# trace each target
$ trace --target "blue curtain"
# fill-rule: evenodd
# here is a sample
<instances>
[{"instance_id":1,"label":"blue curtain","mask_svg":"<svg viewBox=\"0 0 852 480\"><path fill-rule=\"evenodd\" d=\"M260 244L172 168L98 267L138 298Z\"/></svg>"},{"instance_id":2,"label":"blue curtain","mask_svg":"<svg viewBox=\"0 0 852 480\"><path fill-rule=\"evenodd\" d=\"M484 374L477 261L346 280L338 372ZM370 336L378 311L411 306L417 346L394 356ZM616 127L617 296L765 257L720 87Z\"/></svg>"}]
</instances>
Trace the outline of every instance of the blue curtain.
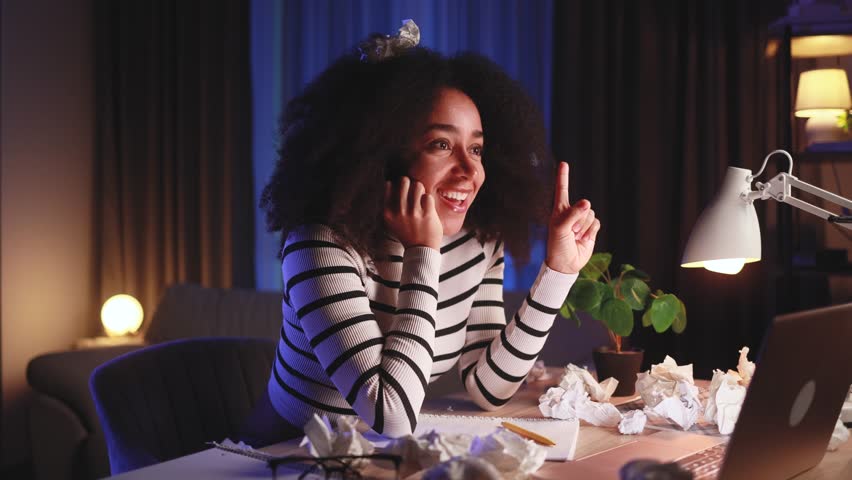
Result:
<instances>
[{"instance_id":1,"label":"blue curtain","mask_svg":"<svg viewBox=\"0 0 852 480\"><path fill-rule=\"evenodd\" d=\"M541 109L549 127L551 96L551 65L553 36L553 1L492 0L252 0L252 67L255 115L254 152L255 194L257 199L273 168L275 157L275 131L278 116L286 103L331 62L372 32L395 33L404 19L412 18L421 29L421 45L448 54L464 51L472 51L488 56L522 84ZM262 212L258 211L256 238L256 286L262 289L280 289L280 273L276 253L280 243L277 237L265 232ZM522 291L531 285L544 257L544 245L539 241L532 247L530 263L521 265L506 258L505 289Z\"/></svg>"}]
</instances>

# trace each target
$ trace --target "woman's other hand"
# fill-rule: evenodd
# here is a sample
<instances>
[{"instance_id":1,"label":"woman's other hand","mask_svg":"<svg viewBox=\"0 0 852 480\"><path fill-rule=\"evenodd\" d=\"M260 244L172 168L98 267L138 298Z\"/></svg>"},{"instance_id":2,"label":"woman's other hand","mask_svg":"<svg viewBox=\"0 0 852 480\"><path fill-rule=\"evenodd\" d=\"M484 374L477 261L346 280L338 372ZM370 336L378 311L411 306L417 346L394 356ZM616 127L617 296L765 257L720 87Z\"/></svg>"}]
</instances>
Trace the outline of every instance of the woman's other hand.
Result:
<instances>
[{"instance_id":1,"label":"woman's other hand","mask_svg":"<svg viewBox=\"0 0 852 480\"><path fill-rule=\"evenodd\" d=\"M395 184L390 181L386 181L385 196L385 205L383 216L386 227L390 233L400 241L405 248L416 246L424 246L439 250L443 234L443 228L435 207L435 200L432 195L426 192L423 184L418 181L412 182L410 178L403 176Z\"/></svg>"},{"instance_id":2,"label":"woman's other hand","mask_svg":"<svg viewBox=\"0 0 852 480\"><path fill-rule=\"evenodd\" d=\"M546 258L546 263L549 268L564 273L578 273L588 261L593 252L597 234L600 228L600 223L591 207L591 203L587 200L580 200L572 206L569 201L569 168L567 163L560 162L556 178L556 185L554 197L554 204L549 225Z\"/></svg>"}]
</instances>

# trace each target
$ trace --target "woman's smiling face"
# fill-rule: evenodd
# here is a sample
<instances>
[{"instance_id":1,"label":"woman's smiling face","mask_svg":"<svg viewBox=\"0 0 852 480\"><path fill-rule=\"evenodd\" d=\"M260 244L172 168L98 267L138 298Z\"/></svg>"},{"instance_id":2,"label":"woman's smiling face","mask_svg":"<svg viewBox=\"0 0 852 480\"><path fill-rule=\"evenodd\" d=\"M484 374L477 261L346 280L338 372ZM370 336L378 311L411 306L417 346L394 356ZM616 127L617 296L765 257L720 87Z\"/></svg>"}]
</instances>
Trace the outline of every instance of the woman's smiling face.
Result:
<instances>
[{"instance_id":1,"label":"woman's smiling face","mask_svg":"<svg viewBox=\"0 0 852 480\"><path fill-rule=\"evenodd\" d=\"M478 110L472 100L461 91L453 88L443 88L438 94L435 104L426 124L426 128L417 140L414 151L415 158L408 171L408 176L424 185L426 192L433 195L437 213L441 221L444 236L455 235L463 227L466 214L486 178L482 160L482 154L484 143L483 130Z\"/></svg>"}]
</instances>

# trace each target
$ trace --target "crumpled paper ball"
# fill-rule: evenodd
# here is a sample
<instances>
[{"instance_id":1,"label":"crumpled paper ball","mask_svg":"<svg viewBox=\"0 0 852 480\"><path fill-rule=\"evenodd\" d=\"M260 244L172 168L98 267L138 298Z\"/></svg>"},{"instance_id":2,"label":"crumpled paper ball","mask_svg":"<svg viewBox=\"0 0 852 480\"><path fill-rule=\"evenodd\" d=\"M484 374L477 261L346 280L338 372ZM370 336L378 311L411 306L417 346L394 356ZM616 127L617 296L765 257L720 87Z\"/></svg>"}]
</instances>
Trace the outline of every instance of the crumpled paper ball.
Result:
<instances>
[{"instance_id":1,"label":"crumpled paper ball","mask_svg":"<svg viewBox=\"0 0 852 480\"><path fill-rule=\"evenodd\" d=\"M704 419L710 423L716 424L721 434L730 434L733 430L743 403L746 393L746 387L742 384L743 378L736 372L731 371L725 372L715 369L709 390L709 394L704 409Z\"/></svg>"},{"instance_id":2,"label":"crumpled paper ball","mask_svg":"<svg viewBox=\"0 0 852 480\"><path fill-rule=\"evenodd\" d=\"M400 474L404 477L421 470L429 468L439 463L448 461L452 458L466 455L473 439L473 435L459 434L443 434L433 430L418 437L410 435L396 439L388 446L388 451L401 456L403 460Z\"/></svg>"},{"instance_id":3,"label":"crumpled paper ball","mask_svg":"<svg viewBox=\"0 0 852 480\"><path fill-rule=\"evenodd\" d=\"M545 448L531 440L526 439L515 433L499 427L494 433L484 437L475 437L470 449L470 455L489 462L507 479L524 479L536 471L544 464L547 453Z\"/></svg>"},{"instance_id":4,"label":"crumpled paper ball","mask_svg":"<svg viewBox=\"0 0 852 480\"><path fill-rule=\"evenodd\" d=\"M636 388L646 405L644 412L651 418L661 417L672 421L685 430L689 430L698 419L703 410L700 400L698 388L694 385L692 364L679 366L672 357L666 356L662 363L653 365L649 372L640 372L637 377Z\"/></svg>"},{"instance_id":5,"label":"crumpled paper ball","mask_svg":"<svg viewBox=\"0 0 852 480\"><path fill-rule=\"evenodd\" d=\"M675 360L668 356L666 356L663 362L652 366L650 372L640 372L637 376L636 388L645 403L645 405L652 408L662 401L666 398L675 396L678 382L684 382L694 385L693 372L692 364L678 366Z\"/></svg>"},{"instance_id":6,"label":"crumpled paper ball","mask_svg":"<svg viewBox=\"0 0 852 480\"><path fill-rule=\"evenodd\" d=\"M579 418L593 425L608 427L616 427L622 420L622 414L615 406L610 403L604 403L588 401L577 406L577 413Z\"/></svg>"},{"instance_id":7,"label":"crumpled paper ball","mask_svg":"<svg viewBox=\"0 0 852 480\"><path fill-rule=\"evenodd\" d=\"M747 355L749 351L749 347L744 347L739 351L740 355L738 362L737 371L729 370L725 372L714 370L707 400L704 405L704 417L707 422L717 425L720 433L726 435L732 433L740 412L746 394L747 388L754 373L755 363L748 360Z\"/></svg>"},{"instance_id":8,"label":"crumpled paper ball","mask_svg":"<svg viewBox=\"0 0 852 480\"><path fill-rule=\"evenodd\" d=\"M500 480L503 478L499 471L490 463L479 458L468 456L458 456L436 465L425 472L422 477L422 480Z\"/></svg>"},{"instance_id":9,"label":"crumpled paper ball","mask_svg":"<svg viewBox=\"0 0 852 480\"><path fill-rule=\"evenodd\" d=\"M339 416L336 421L336 426L333 428L327 416L320 417L314 414L304 427L305 436L299 446L306 446L312 456L317 457L349 455L356 456L373 454L375 446L356 430L357 418L346 416ZM367 461L363 460L356 460L352 465L357 466Z\"/></svg>"},{"instance_id":10,"label":"crumpled paper ball","mask_svg":"<svg viewBox=\"0 0 852 480\"><path fill-rule=\"evenodd\" d=\"M638 409L636 410L632 410L624 414L622 419L618 426L619 432L626 435L637 434L642 433L647 421L647 417L643 411Z\"/></svg>"},{"instance_id":11,"label":"crumpled paper ball","mask_svg":"<svg viewBox=\"0 0 852 480\"><path fill-rule=\"evenodd\" d=\"M752 377L753 377L756 366L754 362L748 360L747 356L749 352L749 347L745 346L739 351L740 354L737 367L737 372L742 379L741 384L747 387L750 383Z\"/></svg>"},{"instance_id":12,"label":"crumpled paper ball","mask_svg":"<svg viewBox=\"0 0 852 480\"><path fill-rule=\"evenodd\" d=\"M580 381L592 400L596 402L608 402L618 385L618 380L614 378L609 378L599 383L586 368L582 368L572 364L568 364L560 381L559 386L567 390L567 386L572 385Z\"/></svg>"},{"instance_id":13,"label":"crumpled paper ball","mask_svg":"<svg viewBox=\"0 0 852 480\"><path fill-rule=\"evenodd\" d=\"M545 417L561 419L568 419L579 418L575 406L589 401L589 397L582 384L578 382L573 385L567 385L568 389L560 387L552 387L547 390L546 393L539 397L539 409Z\"/></svg>"},{"instance_id":14,"label":"crumpled paper ball","mask_svg":"<svg viewBox=\"0 0 852 480\"><path fill-rule=\"evenodd\" d=\"M552 387L539 398L539 409L545 417L561 419L570 419L577 418L585 421L593 425L613 427L619 424L621 420L621 413L610 403L594 402L590 397L585 382L580 375L570 372L563 377L559 387Z\"/></svg>"}]
</instances>

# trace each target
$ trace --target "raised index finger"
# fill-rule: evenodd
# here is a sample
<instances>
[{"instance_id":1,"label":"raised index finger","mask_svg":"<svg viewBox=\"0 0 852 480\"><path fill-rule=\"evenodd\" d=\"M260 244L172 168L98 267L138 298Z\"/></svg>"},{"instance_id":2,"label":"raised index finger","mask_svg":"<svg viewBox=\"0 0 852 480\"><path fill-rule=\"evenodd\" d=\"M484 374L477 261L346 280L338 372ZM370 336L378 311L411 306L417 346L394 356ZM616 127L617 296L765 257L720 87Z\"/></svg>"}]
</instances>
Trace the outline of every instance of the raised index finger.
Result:
<instances>
[{"instance_id":1,"label":"raised index finger","mask_svg":"<svg viewBox=\"0 0 852 480\"><path fill-rule=\"evenodd\" d=\"M570 206L569 195L569 165L565 162L560 162L558 168L556 179L556 186L554 196L554 207L557 208L561 207L566 208Z\"/></svg>"}]
</instances>

